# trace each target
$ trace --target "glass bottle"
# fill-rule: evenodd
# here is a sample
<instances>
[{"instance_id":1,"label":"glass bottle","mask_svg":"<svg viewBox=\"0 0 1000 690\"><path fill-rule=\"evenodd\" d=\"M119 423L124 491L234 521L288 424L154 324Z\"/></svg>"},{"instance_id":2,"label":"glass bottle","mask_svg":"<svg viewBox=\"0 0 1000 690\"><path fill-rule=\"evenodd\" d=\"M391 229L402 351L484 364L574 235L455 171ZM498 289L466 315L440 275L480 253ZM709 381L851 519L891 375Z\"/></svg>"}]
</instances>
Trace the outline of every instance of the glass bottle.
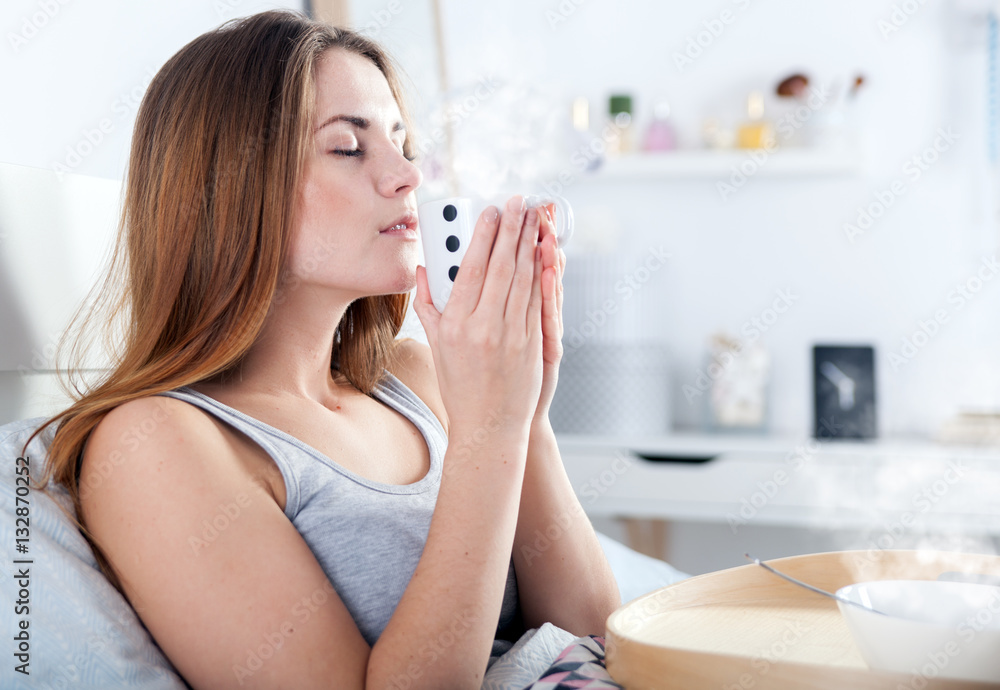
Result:
<instances>
[{"instance_id":1,"label":"glass bottle","mask_svg":"<svg viewBox=\"0 0 1000 690\"><path fill-rule=\"evenodd\" d=\"M739 128L737 139L739 148L748 149L772 148L775 144L774 134L770 124L763 120L764 108L764 96L760 91L752 91L748 98L747 111L748 121Z\"/></svg>"},{"instance_id":2,"label":"glass bottle","mask_svg":"<svg viewBox=\"0 0 1000 690\"><path fill-rule=\"evenodd\" d=\"M647 130L643 146L644 151L668 151L677 148L676 134L673 126L669 118L671 110L668 101L660 101L654 106L653 119Z\"/></svg>"}]
</instances>

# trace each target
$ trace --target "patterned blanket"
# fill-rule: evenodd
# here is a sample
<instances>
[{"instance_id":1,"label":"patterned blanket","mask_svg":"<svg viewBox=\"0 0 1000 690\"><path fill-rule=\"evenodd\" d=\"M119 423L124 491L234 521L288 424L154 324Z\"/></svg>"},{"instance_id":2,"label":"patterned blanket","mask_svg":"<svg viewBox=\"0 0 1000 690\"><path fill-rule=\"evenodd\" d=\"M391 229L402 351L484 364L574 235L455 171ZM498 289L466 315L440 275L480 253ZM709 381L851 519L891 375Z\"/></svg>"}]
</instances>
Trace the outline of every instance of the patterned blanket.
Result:
<instances>
[{"instance_id":1,"label":"patterned blanket","mask_svg":"<svg viewBox=\"0 0 1000 690\"><path fill-rule=\"evenodd\" d=\"M589 636L584 638L580 638L560 653L556 660L540 679L529 686L524 690L622 690L622 686L613 681L605 666L605 642L602 636Z\"/></svg>"},{"instance_id":2,"label":"patterned blanket","mask_svg":"<svg viewBox=\"0 0 1000 690\"><path fill-rule=\"evenodd\" d=\"M496 661L487 672L480 690L621 690L622 686L613 681L604 664L605 653L604 638L599 636L579 637L547 622L541 628L529 631L505 654Z\"/></svg>"}]
</instances>

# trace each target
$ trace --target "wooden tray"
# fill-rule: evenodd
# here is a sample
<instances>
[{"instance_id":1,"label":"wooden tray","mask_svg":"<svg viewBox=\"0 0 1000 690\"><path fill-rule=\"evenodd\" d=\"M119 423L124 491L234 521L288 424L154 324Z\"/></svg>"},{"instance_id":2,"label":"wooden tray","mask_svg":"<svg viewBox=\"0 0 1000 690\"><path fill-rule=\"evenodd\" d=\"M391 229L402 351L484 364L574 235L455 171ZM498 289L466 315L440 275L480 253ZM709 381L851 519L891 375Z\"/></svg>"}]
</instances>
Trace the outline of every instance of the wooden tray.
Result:
<instances>
[{"instance_id":1,"label":"wooden tray","mask_svg":"<svg viewBox=\"0 0 1000 690\"><path fill-rule=\"evenodd\" d=\"M931 673L899 674L868 670L834 601L798 587L753 564L690 578L633 600L608 617L606 635L606 664L612 678L629 690L663 689L766 690L813 688L834 690L875 689L898 690L968 690L1000 687L1000 679L994 684L933 678ZM932 551L872 551L822 553L767 561L777 569L829 591L857 582L892 579L937 579L941 573L951 571L1000 575L1000 557Z\"/></svg>"}]
</instances>

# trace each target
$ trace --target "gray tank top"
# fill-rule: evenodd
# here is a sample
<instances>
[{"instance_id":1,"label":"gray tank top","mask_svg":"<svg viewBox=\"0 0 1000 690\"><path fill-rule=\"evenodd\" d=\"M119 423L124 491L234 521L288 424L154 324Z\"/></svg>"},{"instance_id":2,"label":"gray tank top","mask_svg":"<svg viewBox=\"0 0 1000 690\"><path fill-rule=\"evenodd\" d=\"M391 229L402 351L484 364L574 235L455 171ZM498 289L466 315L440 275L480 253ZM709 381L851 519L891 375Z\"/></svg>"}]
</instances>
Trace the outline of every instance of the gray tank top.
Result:
<instances>
[{"instance_id":1,"label":"gray tank top","mask_svg":"<svg viewBox=\"0 0 1000 690\"><path fill-rule=\"evenodd\" d=\"M370 646L374 645L390 619L417 566L425 544L440 485L447 436L437 417L414 393L387 370L374 392L374 397L409 419L421 433L429 447L430 469L422 479L409 485L393 485L373 481L352 473L322 453L286 433L186 386L159 394L192 403L241 431L261 446L275 462L283 477L287 498L284 512L309 546ZM511 560L490 663L510 648L523 631L518 602L516 578Z\"/></svg>"}]
</instances>

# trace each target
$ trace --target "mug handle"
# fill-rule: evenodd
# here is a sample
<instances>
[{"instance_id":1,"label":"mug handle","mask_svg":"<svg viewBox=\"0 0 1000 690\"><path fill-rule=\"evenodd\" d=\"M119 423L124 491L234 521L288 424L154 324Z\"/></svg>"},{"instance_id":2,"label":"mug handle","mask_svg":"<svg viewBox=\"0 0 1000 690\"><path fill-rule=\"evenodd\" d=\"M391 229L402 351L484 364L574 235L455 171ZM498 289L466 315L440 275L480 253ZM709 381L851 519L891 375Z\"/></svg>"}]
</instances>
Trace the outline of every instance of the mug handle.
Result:
<instances>
[{"instance_id":1,"label":"mug handle","mask_svg":"<svg viewBox=\"0 0 1000 690\"><path fill-rule=\"evenodd\" d=\"M559 248L565 247L574 232L574 218L572 208L566 199L557 195L546 196L538 195L526 195L525 200L528 207L538 208L555 206L555 231Z\"/></svg>"}]
</instances>

